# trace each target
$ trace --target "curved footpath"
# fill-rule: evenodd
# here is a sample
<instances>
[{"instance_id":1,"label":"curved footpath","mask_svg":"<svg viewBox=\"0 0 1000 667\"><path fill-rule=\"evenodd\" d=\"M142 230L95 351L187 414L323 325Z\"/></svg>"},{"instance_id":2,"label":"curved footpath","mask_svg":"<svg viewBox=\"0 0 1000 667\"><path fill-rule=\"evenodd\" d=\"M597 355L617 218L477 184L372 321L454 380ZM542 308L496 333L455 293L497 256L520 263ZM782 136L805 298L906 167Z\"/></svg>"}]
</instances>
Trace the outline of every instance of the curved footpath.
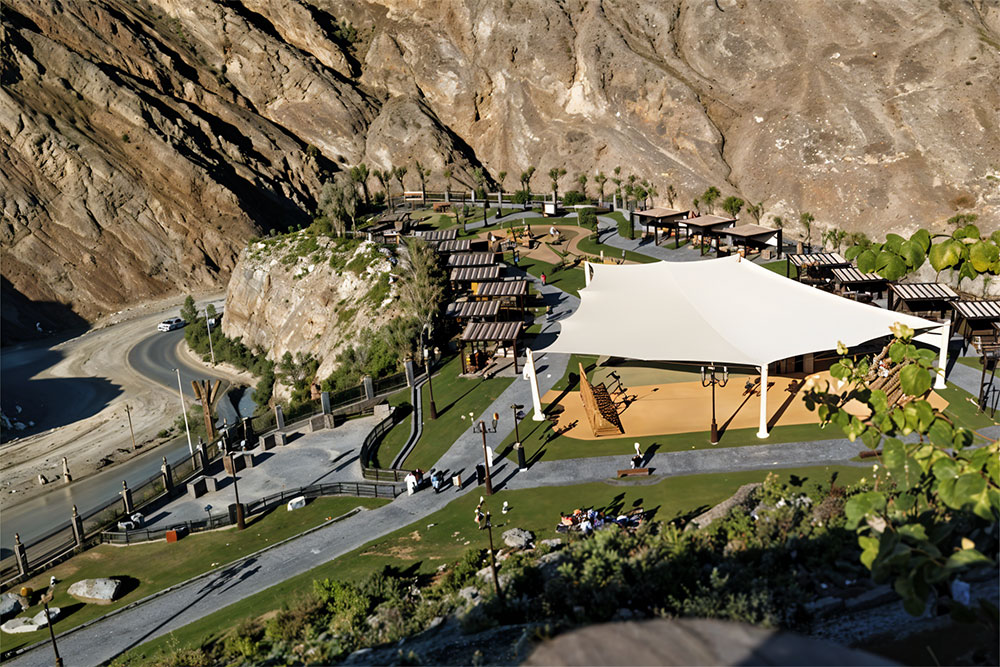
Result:
<instances>
[{"instance_id":1,"label":"curved footpath","mask_svg":"<svg viewBox=\"0 0 1000 667\"><path fill-rule=\"evenodd\" d=\"M457 496L454 492L405 494L387 505L326 526L195 579L82 628L61 633L58 644L68 666L101 664L140 644L180 628L218 610L329 561L445 507ZM865 447L842 438L823 441L698 450L657 454L650 462L659 475L685 475L714 472L846 463ZM513 489L604 481L624 462L626 455L539 462L522 473L511 460L501 460L492 471L498 485ZM481 437L467 429L435 466L449 475L460 474L468 481L460 493L481 492L471 480L481 455ZM559 331L559 322L577 309L579 299L527 276L554 311L536 340L543 350ZM539 388L543 395L566 373L569 355L541 353L536 356ZM512 403L531 404L529 383L517 379L482 413L486 421L493 412L504 413ZM668 252L672 261L688 254L697 260L696 252L672 251L649 244L643 245L622 238L612 231L606 239L606 244L656 256ZM49 665L52 651L47 642L7 662L11 665ZM968 390L978 388L978 373L958 363L949 379ZM500 443L512 430L512 426L491 437L492 443ZM983 433L994 437L1000 434L1000 427L992 427Z\"/></svg>"}]
</instances>

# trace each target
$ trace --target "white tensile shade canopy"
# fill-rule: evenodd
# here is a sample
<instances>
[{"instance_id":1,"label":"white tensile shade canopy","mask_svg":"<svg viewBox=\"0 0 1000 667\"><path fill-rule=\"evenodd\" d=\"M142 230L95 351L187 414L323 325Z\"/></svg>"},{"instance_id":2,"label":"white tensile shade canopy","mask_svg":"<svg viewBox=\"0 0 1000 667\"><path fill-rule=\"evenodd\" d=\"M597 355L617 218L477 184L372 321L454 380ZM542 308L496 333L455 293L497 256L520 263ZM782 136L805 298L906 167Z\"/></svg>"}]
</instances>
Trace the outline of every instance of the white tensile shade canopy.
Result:
<instances>
[{"instance_id":1,"label":"white tensile shade canopy","mask_svg":"<svg viewBox=\"0 0 1000 667\"><path fill-rule=\"evenodd\" d=\"M767 367L771 362L799 355L834 349L840 342L850 347L890 334L890 327L898 321L922 333L932 330L943 330L937 346L941 349L940 369L944 369L948 325L855 302L802 284L735 256L696 262L661 262L633 265L585 265L588 286L580 292L581 304L574 314L561 323L561 332L546 352L604 355L634 359L759 366L763 387L767 387ZM760 437L767 437L766 392L761 392ZM943 373L939 372L938 386L943 386Z\"/></svg>"}]
</instances>

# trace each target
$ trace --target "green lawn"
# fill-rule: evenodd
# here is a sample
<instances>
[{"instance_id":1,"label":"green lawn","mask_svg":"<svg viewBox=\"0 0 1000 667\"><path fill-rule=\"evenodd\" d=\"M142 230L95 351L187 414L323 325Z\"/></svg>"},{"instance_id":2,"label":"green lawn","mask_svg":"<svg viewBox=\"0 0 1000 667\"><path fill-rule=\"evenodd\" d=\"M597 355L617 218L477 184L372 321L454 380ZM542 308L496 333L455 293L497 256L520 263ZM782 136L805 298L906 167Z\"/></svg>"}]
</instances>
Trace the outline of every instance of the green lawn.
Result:
<instances>
[{"instance_id":1,"label":"green lawn","mask_svg":"<svg viewBox=\"0 0 1000 667\"><path fill-rule=\"evenodd\" d=\"M989 417L988 413L977 413L978 408L974 403L977 397L954 384L949 383L946 389L934 390L950 403L944 412L958 424L973 430L995 425L1000 422Z\"/></svg>"},{"instance_id":2,"label":"green lawn","mask_svg":"<svg viewBox=\"0 0 1000 667\"><path fill-rule=\"evenodd\" d=\"M404 414L401 420L387 433L383 437L373 458L373 466L381 468L388 468L405 444L409 437L412 421L412 407L410 403L410 388L408 387L392 395L387 398L388 403Z\"/></svg>"},{"instance_id":3,"label":"green lawn","mask_svg":"<svg viewBox=\"0 0 1000 667\"><path fill-rule=\"evenodd\" d=\"M958 357L957 362L962 364L975 370L981 372L982 368L980 357L967 356L969 357Z\"/></svg>"},{"instance_id":4,"label":"green lawn","mask_svg":"<svg viewBox=\"0 0 1000 667\"><path fill-rule=\"evenodd\" d=\"M53 628L60 633L146 596L240 558L341 515L358 506L373 508L387 504L389 500L346 497L317 498L304 508L289 513L282 505L269 513L251 518L245 531L241 532L231 528L190 535L174 545L163 541L127 546L102 545L86 551L36 576L24 584L38 592L30 598L35 604L25 614L33 615L43 609L37 598L48 587L49 576L55 576L58 582L52 606L61 607L62 615ZM68 596L67 589L75 581L99 577L120 577L126 581L127 594L110 605L83 604ZM2 636L3 652L9 651L47 638L47 633L37 632Z\"/></svg>"},{"instance_id":5,"label":"green lawn","mask_svg":"<svg viewBox=\"0 0 1000 667\"><path fill-rule=\"evenodd\" d=\"M798 269L794 264L789 267L789 263L787 259L784 259L759 265L783 276L789 275L787 276L793 279L797 279L798 275ZM790 270L790 273L786 273Z\"/></svg>"},{"instance_id":6,"label":"green lawn","mask_svg":"<svg viewBox=\"0 0 1000 667\"><path fill-rule=\"evenodd\" d=\"M328 578L355 581L388 566L432 575L441 564L454 561L470 548L487 546L486 534L475 527L472 518L480 493L470 493L458 498L443 509L325 564L205 617L168 635L139 646L126 656L132 665L150 659L160 651L197 646L220 637L242 620L259 616L277 608L282 600L290 600L311 591L313 580ZM613 511L643 507L661 521L696 515L728 497L742 484L763 481L768 470L669 478L650 485L627 483L592 483L570 486L515 490L498 490L485 504L494 514L495 540L506 529L517 527L533 531L538 540L558 536L554 530L561 512L570 512L574 509L592 507ZM835 472L840 485L852 484L865 475L867 467L826 466L774 470L783 479L803 484L826 483ZM510 512L505 516L498 511L504 501L509 502Z\"/></svg>"},{"instance_id":7,"label":"green lawn","mask_svg":"<svg viewBox=\"0 0 1000 667\"><path fill-rule=\"evenodd\" d=\"M438 416L436 420L430 420L430 391L426 384L422 387L423 423L422 435L401 467L408 469L420 468L429 471L465 430L472 427L468 415L471 411L478 417L512 382L513 378L497 378L487 379L458 377L461 372L461 357L457 355L442 366L440 370L433 378L433 390Z\"/></svg>"},{"instance_id":8,"label":"green lawn","mask_svg":"<svg viewBox=\"0 0 1000 667\"><path fill-rule=\"evenodd\" d=\"M623 255L621 250L604 244L598 244L593 234L579 240L578 247L580 251L599 256L602 249L607 257L619 258ZM655 258L639 253L631 251L625 251L625 259L629 261L640 263L651 263L659 261Z\"/></svg>"},{"instance_id":9,"label":"green lawn","mask_svg":"<svg viewBox=\"0 0 1000 667\"><path fill-rule=\"evenodd\" d=\"M538 279L543 272L546 276L546 284L555 286L563 291L579 297L579 290L585 286L585 277L582 266L557 270L555 265L522 255L519 260L517 267L527 272ZM512 253L504 253L504 260L513 267Z\"/></svg>"}]
</instances>

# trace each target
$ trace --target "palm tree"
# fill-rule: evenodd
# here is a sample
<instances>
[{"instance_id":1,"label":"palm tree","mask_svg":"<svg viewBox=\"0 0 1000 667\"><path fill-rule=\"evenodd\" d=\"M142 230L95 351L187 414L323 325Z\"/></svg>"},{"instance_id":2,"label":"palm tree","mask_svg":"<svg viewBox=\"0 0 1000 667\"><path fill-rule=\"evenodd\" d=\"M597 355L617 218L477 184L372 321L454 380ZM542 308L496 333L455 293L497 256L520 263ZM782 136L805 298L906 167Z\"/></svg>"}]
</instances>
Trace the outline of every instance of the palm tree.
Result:
<instances>
[{"instance_id":1,"label":"palm tree","mask_svg":"<svg viewBox=\"0 0 1000 667\"><path fill-rule=\"evenodd\" d=\"M677 197L677 193L675 189L672 184L668 184L667 188L666 193L668 200L669 207L672 209L674 205L675 198Z\"/></svg>"},{"instance_id":2,"label":"palm tree","mask_svg":"<svg viewBox=\"0 0 1000 667\"><path fill-rule=\"evenodd\" d=\"M721 195L719 189L714 186L710 186L701 197L704 204L709 207L709 211L713 210L713 204Z\"/></svg>"},{"instance_id":3,"label":"palm tree","mask_svg":"<svg viewBox=\"0 0 1000 667\"><path fill-rule=\"evenodd\" d=\"M647 192L650 200L649 205L651 207L655 205L655 199L659 194L655 187L653 184L649 184L647 188Z\"/></svg>"},{"instance_id":4,"label":"palm tree","mask_svg":"<svg viewBox=\"0 0 1000 667\"><path fill-rule=\"evenodd\" d=\"M501 171L498 173L499 185L498 210L498 217L502 211L504 188L504 184L508 171Z\"/></svg>"},{"instance_id":5,"label":"palm tree","mask_svg":"<svg viewBox=\"0 0 1000 667\"><path fill-rule=\"evenodd\" d=\"M696 213L700 216L700 199L696 196L692 201L692 206Z\"/></svg>"},{"instance_id":6,"label":"palm tree","mask_svg":"<svg viewBox=\"0 0 1000 667\"><path fill-rule=\"evenodd\" d=\"M558 203L558 179L567 173L565 169L553 167L548 173L552 184L554 203Z\"/></svg>"},{"instance_id":7,"label":"palm tree","mask_svg":"<svg viewBox=\"0 0 1000 667\"><path fill-rule=\"evenodd\" d=\"M586 198L586 186L588 179L587 175L583 173L578 175L577 180L580 186L580 190L582 195Z\"/></svg>"},{"instance_id":8,"label":"palm tree","mask_svg":"<svg viewBox=\"0 0 1000 667\"><path fill-rule=\"evenodd\" d=\"M421 202L422 206L426 206L426 179L431 175L431 170L423 167L418 160L415 165L421 188L421 193L422 197Z\"/></svg>"},{"instance_id":9,"label":"palm tree","mask_svg":"<svg viewBox=\"0 0 1000 667\"><path fill-rule=\"evenodd\" d=\"M520 177L520 181L522 186L522 191L528 194L530 186L530 181L536 169L534 166L529 166L529 168L521 173Z\"/></svg>"},{"instance_id":10,"label":"palm tree","mask_svg":"<svg viewBox=\"0 0 1000 667\"><path fill-rule=\"evenodd\" d=\"M481 191L483 206L483 218L485 223L486 217L488 203L485 190L486 176L482 167L475 167L473 170L473 178L477 186L477 190Z\"/></svg>"},{"instance_id":11,"label":"palm tree","mask_svg":"<svg viewBox=\"0 0 1000 667\"><path fill-rule=\"evenodd\" d=\"M404 166L400 166L393 169L392 175L399 184L405 201L405 194L404 177L408 170L408 168Z\"/></svg>"},{"instance_id":12,"label":"palm tree","mask_svg":"<svg viewBox=\"0 0 1000 667\"><path fill-rule=\"evenodd\" d=\"M361 186L365 205L367 208L370 204L370 196L367 182L370 176L369 169L365 163L361 163L358 165L351 168L350 175L353 182Z\"/></svg>"},{"instance_id":13,"label":"palm tree","mask_svg":"<svg viewBox=\"0 0 1000 667\"><path fill-rule=\"evenodd\" d=\"M613 170L614 177L612 178L612 182L616 185L615 192L619 200L622 196L622 179L620 178L621 170L621 166L616 166Z\"/></svg>"},{"instance_id":14,"label":"palm tree","mask_svg":"<svg viewBox=\"0 0 1000 667\"><path fill-rule=\"evenodd\" d=\"M388 170L383 170L376 169L373 173L376 178L381 184L385 192L385 197L387 205L391 211L394 211L394 207L390 195L389 185L392 179L393 170L391 166Z\"/></svg>"},{"instance_id":15,"label":"palm tree","mask_svg":"<svg viewBox=\"0 0 1000 667\"><path fill-rule=\"evenodd\" d=\"M447 168L443 170L443 175L446 180L446 193L445 191L446 202L450 202L451 182L453 174L453 170L451 168Z\"/></svg>"},{"instance_id":16,"label":"palm tree","mask_svg":"<svg viewBox=\"0 0 1000 667\"><path fill-rule=\"evenodd\" d=\"M740 198L733 196L729 196L724 201L722 207L733 219L737 217L745 202Z\"/></svg>"},{"instance_id":17,"label":"palm tree","mask_svg":"<svg viewBox=\"0 0 1000 667\"><path fill-rule=\"evenodd\" d=\"M779 229L783 229L785 222L781 216L776 215L772 217L772 222L775 226L775 227Z\"/></svg>"},{"instance_id":18,"label":"palm tree","mask_svg":"<svg viewBox=\"0 0 1000 667\"><path fill-rule=\"evenodd\" d=\"M748 203L746 206L747 211L752 215L757 223L759 223L763 212L763 202L757 202L756 204L752 203Z\"/></svg>"},{"instance_id":19,"label":"palm tree","mask_svg":"<svg viewBox=\"0 0 1000 667\"><path fill-rule=\"evenodd\" d=\"M598 172L594 178L599 187L599 199L598 204L601 204L603 201L604 193L604 189L607 179L606 175L602 172Z\"/></svg>"},{"instance_id":20,"label":"palm tree","mask_svg":"<svg viewBox=\"0 0 1000 667\"><path fill-rule=\"evenodd\" d=\"M807 212L802 212L800 215L800 221L806 233L806 238L807 244L811 247L812 224L815 219L811 213Z\"/></svg>"}]
</instances>

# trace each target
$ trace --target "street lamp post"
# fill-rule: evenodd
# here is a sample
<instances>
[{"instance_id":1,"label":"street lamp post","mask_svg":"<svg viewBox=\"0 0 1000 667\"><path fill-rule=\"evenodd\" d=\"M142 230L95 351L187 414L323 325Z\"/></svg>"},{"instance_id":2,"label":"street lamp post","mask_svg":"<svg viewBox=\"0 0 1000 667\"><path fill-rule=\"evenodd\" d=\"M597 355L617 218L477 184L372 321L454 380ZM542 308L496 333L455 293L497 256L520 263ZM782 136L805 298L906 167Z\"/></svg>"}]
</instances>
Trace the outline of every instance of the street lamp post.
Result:
<instances>
[{"instance_id":1,"label":"street lamp post","mask_svg":"<svg viewBox=\"0 0 1000 667\"><path fill-rule=\"evenodd\" d=\"M236 506L236 513L237 529L241 530L245 529L245 519L243 509L238 494L237 475L235 457L233 454L228 454L232 466L230 467L234 490Z\"/></svg>"},{"instance_id":2,"label":"street lamp post","mask_svg":"<svg viewBox=\"0 0 1000 667\"><path fill-rule=\"evenodd\" d=\"M513 446L516 452L518 461L518 466L519 470L525 470L527 466L526 465L525 453L520 441L518 425L520 412L524 406L519 404L511 404L511 408L513 412L513 419L515 431L515 442Z\"/></svg>"},{"instance_id":3,"label":"street lamp post","mask_svg":"<svg viewBox=\"0 0 1000 667\"><path fill-rule=\"evenodd\" d=\"M496 594L501 603L504 604L504 597L499 582L496 570L494 546L492 534L491 513L487 511L484 518L485 527L488 532L490 567Z\"/></svg>"},{"instance_id":4,"label":"street lamp post","mask_svg":"<svg viewBox=\"0 0 1000 667\"><path fill-rule=\"evenodd\" d=\"M125 406L125 410L127 415L133 447L133 452L137 451L137 449L132 422L130 415L130 407L126 402Z\"/></svg>"},{"instance_id":5,"label":"street lamp post","mask_svg":"<svg viewBox=\"0 0 1000 667\"><path fill-rule=\"evenodd\" d=\"M431 420L436 420L438 416L434 399L430 368L429 364L430 352L427 346L425 345L423 352L429 395L429 416Z\"/></svg>"},{"instance_id":6,"label":"street lamp post","mask_svg":"<svg viewBox=\"0 0 1000 667\"><path fill-rule=\"evenodd\" d=\"M181 380L179 368L174 368L177 376L179 397L180 399L185 428L190 455L194 456L194 451L184 402L183 397Z\"/></svg>"},{"instance_id":7,"label":"street lamp post","mask_svg":"<svg viewBox=\"0 0 1000 667\"><path fill-rule=\"evenodd\" d=\"M489 458L487 453L486 432L495 433L499 417L498 413L494 413L493 418L492 427L488 429L483 419L474 425L473 431L482 433L482 443L484 460L485 472L486 495L493 495L490 471ZM474 419L474 413L470 413L470 418Z\"/></svg>"},{"instance_id":8,"label":"street lamp post","mask_svg":"<svg viewBox=\"0 0 1000 667\"><path fill-rule=\"evenodd\" d=\"M718 432L716 420L715 391L716 384L720 387L725 387L729 379L728 368L724 366L722 379L716 378L716 367L710 364L707 375L705 366L701 366L701 383L703 387L707 387L711 386L712 398L712 416L710 444L718 444Z\"/></svg>"},{"instance_id":9,"label":"street lamp post","mask_svg":"<svg viewBox=\"0 0 1000 667\"><path fill-rule=\"evenodd\" d=\"M206 308L206 324L208 331L208 336L211 356L213 367L216 363L214 355L214 351L211 334L211 321L207 307Z\"/></svg>"},{"instance_id":10,"label":"street lamp post","mask_svg":"<svg viewBox=\"0 0 1000 667\"><path fill-rule=\"evenodd\" d=\"M53 648L56 667L63 667L63 662L61 658L57 647L55 635L52 625L53 621L52 617L50 613L48 604L52 600L54 593L54 584L52 584L47 591L41 598L44 606L45 616Z\"/></svg>"}]
</instances>

